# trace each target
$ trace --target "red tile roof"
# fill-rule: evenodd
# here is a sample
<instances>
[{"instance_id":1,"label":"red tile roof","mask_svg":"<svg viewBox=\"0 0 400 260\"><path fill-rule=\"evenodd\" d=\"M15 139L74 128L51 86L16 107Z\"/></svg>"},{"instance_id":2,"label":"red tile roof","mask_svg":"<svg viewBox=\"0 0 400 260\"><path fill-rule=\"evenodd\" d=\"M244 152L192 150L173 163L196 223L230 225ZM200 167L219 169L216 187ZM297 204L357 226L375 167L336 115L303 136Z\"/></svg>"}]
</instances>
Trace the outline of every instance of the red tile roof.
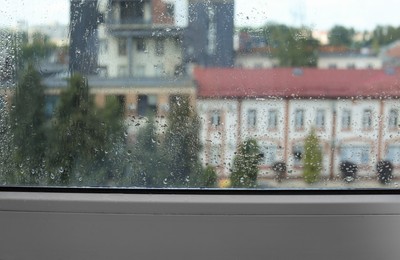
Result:
<instances>
[{"instance_id":1,"label":"red tile roof","mask_svg":"<svg viewBox=\"0 0 400 260\"><path fill-rule=\"evenodd\" d=\"M197 67L194 71L194 77L196 81L198 89L198 97L203 98L235 98L258 97L311 98L337 98L341 97L345 98L354 97L400 97L400 69L396 69L392 75L384 70L357 70L321 69L305 68L301 69L302 75L295 75L293 68L259 69L248 69L202 68Z\"/></svg>"}]
</instances>

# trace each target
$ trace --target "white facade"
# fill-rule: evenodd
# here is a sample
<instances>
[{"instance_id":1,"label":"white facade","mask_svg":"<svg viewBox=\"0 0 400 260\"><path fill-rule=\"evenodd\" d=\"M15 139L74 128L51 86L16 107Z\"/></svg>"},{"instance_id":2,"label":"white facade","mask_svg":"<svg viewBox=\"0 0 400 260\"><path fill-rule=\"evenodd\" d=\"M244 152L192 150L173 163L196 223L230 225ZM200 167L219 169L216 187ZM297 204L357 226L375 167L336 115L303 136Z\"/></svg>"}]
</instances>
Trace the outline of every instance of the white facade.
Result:
<instances>
[{"instance_id":1,"label":"white facade","mask_svg":"<svg viewBox=\"0 0 400 260\"><path fill-rule=\"evenodd\" d=\"M261 54L239 54L236 56L235 63L235 67L250 69L269 68L273 68L279 65L279 63L278 59L274 58Z\"/></svg>"},{"instance_id":2,"label":"white facade","mask_svg":"<svg viewBox=\"0 0 400 260\"><path fill-rule=\"evenodd\" d=\"M203 163L216 166L221 176L229 175L236 149L240 142L252 138L256 140L264 157L260 165L260 172L262 177L275 178L271 166L276 162L286 162L289 178L302 177L302 168L301 155L304 151L304 140L314 128L319 139L323 155L323 178L341 178L339 167L341 161L350 161L358 164L358 177L376 179L376 164L378 160L390 160L395 167L394 174L400 177L400 133L399 122L400 103L396 100L352 99L341 100L323 99L251 99L243 100L229 99L198 99L198 112L202 122L202 126L200 135L204 150L201 156ZM213 111L220 111L220 122L219 126L213 126ZM213 158L214 154L218 154L218 161Z\"/></svg>"},{"instance_id":3,"label":"white facade","mask_svg":"<svg viewBox=\"0 0 400 260\"><path fill-rule=\"evenodd\" d=\"M182 51L181 42L175 38L170 37L166 38L132 38L129 44L127 38L120 38L108 36L104 27L100 32L99 66L103 69L102 73L106 76L111 78L132 76L137 77L172 77L177 69L182 63ZM128 70L131 66L131 71Z\"/></svg>"},{"instance_id":4,"label":"white facade","mask_svg":"<svg viewBox=\"0 0 400 260\"><path fill-rule=\"evenodd\" d=\"M318 59L317 64L317 68L324 69L382 69L383 65L383 61L381 57L377 56L369 56L365 55L353 56L340 55L334 56L329 56L321 55ZM269 68L273 68L279 66L279 60L268 56L263 54L255 54L251 53L249 54L237 54L235 61L235 67L245 68L246 69Z\"/></svg>"},{"instance_id":5,"label":"white facade","mask_svg":"<svg viewBox=\"0 0 400 260\"><path fill-rule=\"evenodd\" d=\"M335 56L321 56L318 58L317 67L323 69L330 69L334 68L339 69L380 69L383 67L383 63L382 59L378 56L348 56L344 55L342 56L339 55Z\"/></svg>"}]
</instances>

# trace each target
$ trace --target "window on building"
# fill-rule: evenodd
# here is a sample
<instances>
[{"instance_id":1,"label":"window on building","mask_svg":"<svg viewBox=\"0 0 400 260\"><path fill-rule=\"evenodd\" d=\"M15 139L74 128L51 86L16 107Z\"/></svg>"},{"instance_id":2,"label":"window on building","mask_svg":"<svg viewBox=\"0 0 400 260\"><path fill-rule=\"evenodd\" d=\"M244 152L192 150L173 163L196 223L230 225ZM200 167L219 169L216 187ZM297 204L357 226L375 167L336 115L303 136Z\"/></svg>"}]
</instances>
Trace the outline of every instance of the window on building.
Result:
<instances>
[{"instance_id":1,"label":"window on building","mask_svg":"<svg viewBox=\"0 0 400 260\"><path fill-rule=\"evenodd\" d=\"M147 47L146 46L146 40L142 38L141 38L137 39L137 41L136 48L138 52L145 52Z\"/></svg>"},{"instance_id":2,"label":"window on building","mask_svg":"<svg viewBox=\"0 0 400 260\"><path fill-rule=\"evenodd\" d=\"M337 68L337 64L333 63L331 64L329 64L328 67L330 69L336 69Z\"/></svg>"},{"instance_id":3,"label":"window on building","mask_svg":"<svg viewBox=\"0 0 400 260\"><path fill-rule=\"evenodd\" d=\"M342 122L342 130L349 130L351 127L351 119L352 121L351 115L351 111L349 110L343 110L341 124Z\"/></svg>"},{"instance_id":4,"label":"window on building","mask_svg":"<svg viewBox=\"0 0 400 260\"><path fill-rule=\"evenodd\" d=\"M387 147L386 160L390 161L392 164L396 165L400 165L400 144L392 144Z\"/></svg>"},{"instance_id":5,"label":"window on building","mask_svg":"<svg viewBox=\"0 0 400 260\"><path fill-rule=\"evenodd\" d=\"M349 65L348 63L346 67L348 68L346 69L355 69L356 67L357 66L353 63L349 63Z\"/></svg>"},{"instance_id":6,"label":"window on building","mask_svg":"<svg viewBox=\"0 0 400 260\"><path fill-rule=\"evenodd\" d=\"M47 119L51 119L56 111L57 105L58 99L59 101L59 96L55 95L46 95L45 98L45 116ZM1 99L1 100L5 101L2 99ZM4 104L3 105L4 107Z\"/></svg>"},{"instance_id":7,"label":"window on building","mask_svg":"<svg viewBox=\"0 0 400 260\"><path fill-rule=\"evenodd\" d=\"M247 124L249 128L255 128L257 123L257 114L255 109L249 109L247 115Z\"/></svg>"},{"instance_id":8,"label":"window on building","mask_svg":"<svg viewBox=\"0 0 400 260\"><path fill-rule=\"evenodd\" d=\"M278 114L277 110L273 109L272 109L268 111L268 129L273 130L277 128L278 120Z\"/></svg>"},{"instance_id":9,"label":"window on building","mask_svg":"<svg viewBox=\"0 0 400 260\"><path fill-rule=\"evenodd\" d=\"M121 1L120 4L120 20L122 24L144 23L144 1Z\"/></svg>"},{"instance_id":10,"label":"window on building","mask_svg":"<svg viewBox=\"0 0 400 260\"><path fill-rule=\"evenodd\" d=\"M171 17L174 17L175 13L175 5L172 3L166 3L166 14Z\"/></svg>"},{"instance_id":11,"label":"window on building","mask_svg":"<svg viewBox=\"0 0 400 260\"><path fill-rule=\"evenodd\" d=\"M157 39L155 42L155 52L157 56L161 56L164 55L164 51L165 47L164 48L165 42L165 40L163 39Z\"/></svg>"},{"instance_id":12,"label":"window on building","mask_svg":"<svg viewBox=\"0 0 400 260\"><path fill-rule=\"evenodd\" d=\"M139 95L138 98L138 103L137 107L138 115L140 116L151 117L156 115L157 111L157 96L155 95Z\"/></svg>"},{"instance_id":13,"label":"window on building","mask_svg":"<svg viewBox=\"0 0 400 260\"><path fill-rule=\"evenodd\" d=\"M164 64L158 64L154 66L155 74L157 77L161 77L161 76L165 75L165 69Z\"/></svg>"},{"instance_id":14,"label":"window on building","mask_svg":"<svg viewBox=\"0 0 400 260\"><path fill-rule=\"evenodd\" d=\"M270 145L266 146L262 146L260 150L261 150L261 152L263 160L263 164L269 166L273 165L276 161L277 147L276 145Z\"/></svg>"},{"instance_id":15,"label":"window on building","mask_svg":"<svg viewBox=\"0 0 400 260\"><path fill-rule=\"evenodd\" d=\"M354 163L358 165L362 165L369 164L370 162L370 146L368 145L343 145L340 149L340 157L341 161L348 161Z\"/></svg>"},{"instance_id":16,"label":"window on building","mask_svg":"<svg viewBox=\"0 0 400 260\"><path fill-rule=\"evenodd\" d=\"M119 38L118 41L118 55L121 56L126 56L127 54L127 39L125 38Z\"/></svg>"},{"instance_id":17,"label":"window on building","mask_svg":"<svg viewBox=\"0 0 400 260\"><path fill-rule=\"evenodd\" d=\"M211 112L211 117L210 121L212 126L220 126L221 122L221 114L219 110L215 110Z\"/></svg>"},{"instance_id":18,"label":"window on building","mask_svg":"<svg viewBox=\"0 0 400 260\"><path fill-rule=\"evenodd\" d=\"M372 128L372 111L370 109L366 109L363 111L362 122L362 126L364 130L368 130Z\"/></svg>"},{"instance_id":19,"label":"window on building","mask_svg":"<svg viewBox=\"0 0 400 260\"><path fill-rule=\"evenodd\" d=\"M125 65L119 65L118 68L118 76L121 77L127 77L128 75L128 67Z\"/></svg>"},{"instance_id":20,"label":"window on building","mask_svg":"<svg viewBox=\"0 0 400 260\"><path fill-rule=\"evenodd\" d=\"M304 110L302 109L297 109L295 112L295 121L294 119L295 129L298 130L302 130L304 127Z\"/></svg>"},{"instance_id":21,"label":"window on building","mask_svg":"<svg viewBox=\"0 0 400 260\"><path fill-rule=\"evenodd\" d=\"M318 109L316 113L316 125L317 129L324 129L325 127L325 113L326 113L324 109Z\"/></svg>"},{"instance_id":22,"label":"window on building","mask_svg":"<svg viewBox=\"0 0 400 260\"><path fill-rule=\"evenodd\" d=\"M392 129L397 129L399 126L398 119L399 111L396 109L391 109L389 113L389 128Z\"/></svg>"}]
</instances>

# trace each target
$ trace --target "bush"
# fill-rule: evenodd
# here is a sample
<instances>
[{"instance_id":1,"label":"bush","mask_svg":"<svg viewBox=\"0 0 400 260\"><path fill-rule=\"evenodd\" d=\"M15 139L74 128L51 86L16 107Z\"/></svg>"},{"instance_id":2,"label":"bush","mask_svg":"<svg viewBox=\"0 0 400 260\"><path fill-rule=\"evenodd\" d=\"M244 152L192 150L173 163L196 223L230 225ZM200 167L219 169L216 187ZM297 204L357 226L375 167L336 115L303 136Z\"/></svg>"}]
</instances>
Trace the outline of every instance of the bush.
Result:
<instances>
[{"instance_id":1,"label":"bush","mask_svg":"<svg viewBox=\"0 0 400 260\"><path fill-rule=\"evenodd\" d=\"M379 182L382 184L389 184L393 178L393 173L392 175L393 167L392 162L383 160L377 163L376 168Z\"/></svg>"},{"instance_id":2,"label":"bush","mask_svg":"<svg viewBox=\"0 0 400 260\"><path fill-rule=\"evenodd\" d=\"M275 177L279 183L280 182L285 178L287 168L285 162L275 162L272 167L272 168L275 173Z\"/></svg>"},{"instance_id":3,"label":"bush","mask_svg":"<svg viewBox=\"0 0 400 260\"><path fill-rule=\"evenodd\" d=\"M348 161L344 161L340 163L340 169L342 176L343 180L348 183L354 181L357 175L358 167L356 164Z\"/></svg>"},{"instance_id":4,"label":"bush","mask_svg":"<svg viewBox=\"0 0 400 260\"><path fill-rule=\"evenodd\" d=\"M213 167L209 166L204 170L204 172L201 177L201 182L200 186L202 187L211 188L215 188L217 185L217 174Z\"/></svg>"},{"instance_id":5,"label":"bush","mask_svg":"<svg viewBox=\"0 0 400 260\"><path fill-rule=\"evenodd\" d=\"M304 181L309 184L316 183L319 179L321 174L322 168L322 152L320 146L319 140L313 129L308 136L305 141L304 149L303 170Z\"/></svg>"},{"instance_id":6,"label":"bush","mask_svg":"<svg viewBox=\"0 0 400 260\"><path fill-rule=\"evenodd\" d=\"M254 188L257 186L258 166L260 159L260 153L258 145L256 140L251 139L243 142L239 147L233 163L233 169L232 173L230 177L232 187L237 188Z\"/></svg>"}]
</instances>

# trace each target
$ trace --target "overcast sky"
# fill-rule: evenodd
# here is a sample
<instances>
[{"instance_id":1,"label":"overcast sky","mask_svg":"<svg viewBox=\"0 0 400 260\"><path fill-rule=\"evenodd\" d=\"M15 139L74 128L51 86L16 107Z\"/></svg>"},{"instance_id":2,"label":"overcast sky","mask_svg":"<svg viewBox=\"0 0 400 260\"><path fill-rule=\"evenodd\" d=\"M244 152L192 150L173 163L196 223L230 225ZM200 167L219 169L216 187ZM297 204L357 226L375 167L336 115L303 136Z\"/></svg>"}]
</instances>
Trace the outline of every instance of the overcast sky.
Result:
<instances>
[{"instance_id":1,"label":"overcast sky","mask_svg":"<svg viewBox=\"0 0 400 260\"><path fill-rule=\"evenodd\" d=\"M341 24L353 27L359 30L370 29L374 28L378 24L400 26L400 0L328 0L236 0L235 13L235 21L237 26L248 25L252 26L261 25L271 21L295 25L306 25L316 29L325 30L331 27L335 24ZM69 0L0 0L0 26L15 26L19 20L25 20L30 25L59 22L67 25L69 16ZM178 1L177 5L179 10L178 14L181 19L180 24L185 18L185 2L188 0L169 0L172 1Z\"/></svg>"}]
</instances>

